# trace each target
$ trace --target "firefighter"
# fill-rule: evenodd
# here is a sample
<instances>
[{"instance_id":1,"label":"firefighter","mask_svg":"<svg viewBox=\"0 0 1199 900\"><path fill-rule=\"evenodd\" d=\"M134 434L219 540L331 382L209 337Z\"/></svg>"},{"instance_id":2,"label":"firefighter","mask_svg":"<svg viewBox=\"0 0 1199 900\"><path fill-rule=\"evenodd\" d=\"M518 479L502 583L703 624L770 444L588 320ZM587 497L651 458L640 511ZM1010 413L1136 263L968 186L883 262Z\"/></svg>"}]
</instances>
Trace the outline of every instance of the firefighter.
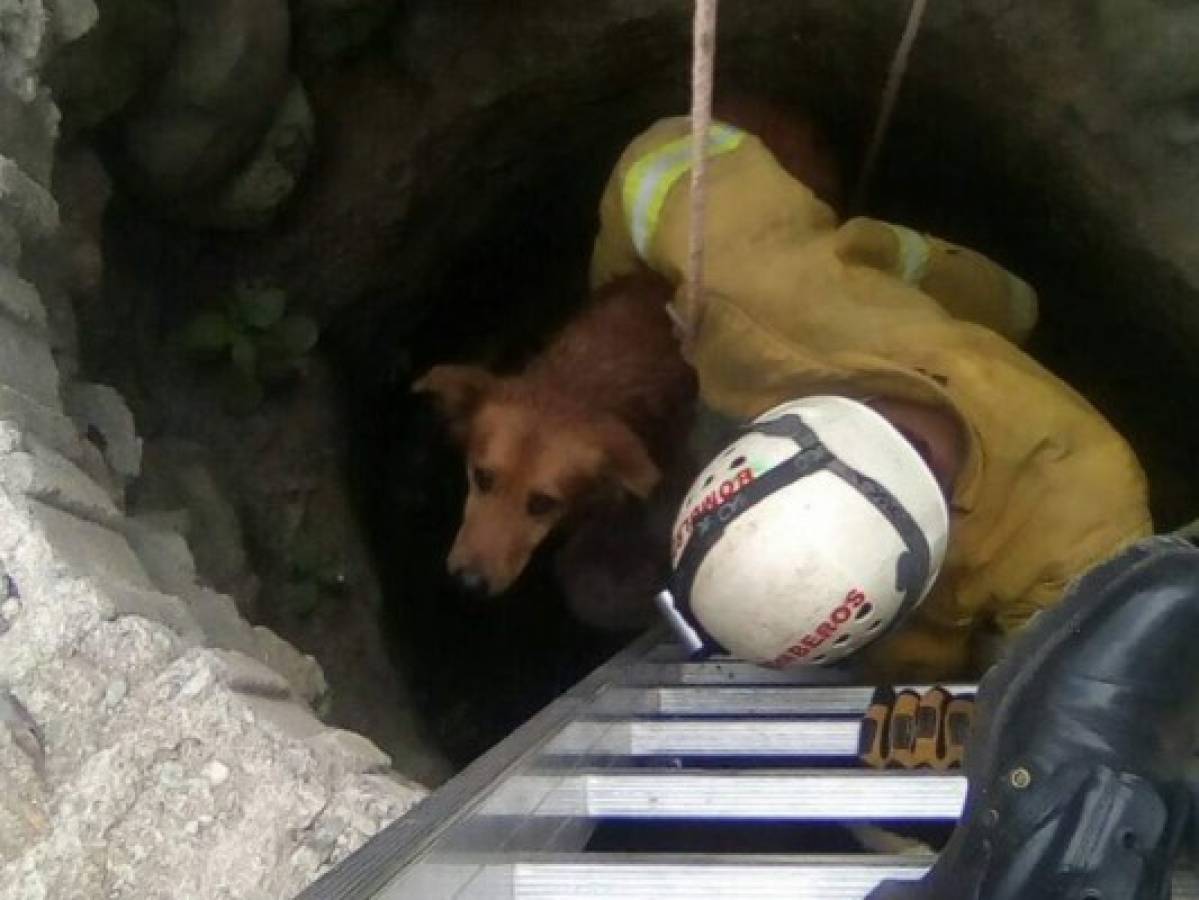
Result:
<instances>
[{"instance_id":1,"label":"firefighter","mask_svg":"<svg viewBox=\"0 0 1199 900\"><path fill-rule=\"evenodd\" d=\"M684 520L676 534L676 562L688 560L687 583L668 606L701 642L744 650L760 662L780 665L834 662L848 653L876 681L949 679L977 674L991 661L989 653L1040 611L1059 602L1068 582L1152 532L1145 477L1130 447L1089 403L1019 348L1036 319L1036 295L1020 280L981 255L893 224L859 218L840 223L830 208L784 170L755 136L719 122L709 135L704 295L697 309L679 289L671 308L688 327L687 355L697 370L704 407L761 437L763 420L804 426L805 436L768 434L775 455L757 461L753 480L767 479L752 507L725 527L720 540L748 542L738 529L756 529L764 557L808 559L773 590L755 593L755 575L717 542L689 552L698 523L731 513L725 502ZM605 187L591 273L595 286L645 265L680 285L688 253L688 121L676 117L656 123L627 146ZM830 473L843 497L858 473L853 523L830 501L812 515L782 514L770 502L775 462L802 468L799 458L825 460L819 471L775 487L793 496L809 493ZM886 470L868 451L878 441L902 454L897 438L912 449L897 471ZM857 614L868 603L879 624L859 635ZM864 594L848 622L836 622L853 591ZM772 418L764 414L800 400L809 405ZM838 645L843 631L852 622L856 636ZM870 480L886 490L871 499ZM744 487L728 496L755 499Z\"/></svg>"}]
</instances>

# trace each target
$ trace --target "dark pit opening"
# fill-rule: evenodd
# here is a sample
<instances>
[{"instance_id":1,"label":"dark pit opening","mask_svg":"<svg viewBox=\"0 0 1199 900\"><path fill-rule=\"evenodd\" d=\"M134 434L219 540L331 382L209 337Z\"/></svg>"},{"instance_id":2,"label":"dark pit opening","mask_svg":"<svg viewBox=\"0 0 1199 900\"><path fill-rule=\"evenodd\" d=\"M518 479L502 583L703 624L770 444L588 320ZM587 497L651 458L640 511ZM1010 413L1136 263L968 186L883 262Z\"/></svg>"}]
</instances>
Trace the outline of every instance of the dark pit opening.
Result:
<instances>
[{"instance_id":1,"label":"dark pit opening","mask_svg":"<svg viewBox=\"0 0 1199 900\"><path fill-rule=\"evenodd\" d=\"M90 377L112 381L128 396L150 437L180 431L185 415L164 408L158 366L167 337L218 286L240 273L270 276L322 318L321 358L331 368L357 522L366 531L371 563L383 590L372 626L404 674L421 717L456 768L476 757L630 639L574 622L558 597L542 553L506 598L482 602L462 597L446 582L444 560L461 511L465 478L460 456L426 405L409 395L410 380L432 364L453 359L519 365L584 299L599 192L622 146L657 117L685 110L686 16L666 9L594 34L581 25L573 54L533 47L529 65L543 66L545 75L507 69L481 49L477 95L445 91L450 78L432 57L469 52L436 41L468 40L435 31L425 58L343 65L378 89L338 119L318 77L311 75L318 123L328 122L325 142L293 203L274 227L250 236L203 232L149 218L142 207L120 199L109 213L105 313L80 310ZM1028 279L1039 290L1042 313L1032 352L1102 409L1138 448L1151 477L1155 512L1164 528L1199 514L1199 485L1189 476L1199 446L1199 420L1189 413L1195 383L1187 332L1162 310L1142 302L1146 291L1190 297L1172 273L1115 232L1102 207L1068 172L1069 158L1043 134L1023 135L997 95L993 107L954 81L965 69L1002 83L1006 73L967 40L952 45L934 31L919 50L865 210L979 249ZM852 179L899 25L896 21L840 19L820 4L757 11L764 19L731 7L722 27L719 80L810 107L832 135ZM346 219L375 250L356 259L371 276L341 293L331 270L344 274L335 216L324 234L331 244L305 244L294 237L318 203L322 182L345 174L339 143L375 126L373 105L401 93L400 114L378 106L378 118L421 124L373 135ZM372 693L354 658L363 635L345 635L335 612L301 614L264 595L246 612L315 655L338 678L358 678L366 683L347 693L365 699ZM339 720L375 737L386 709Z\"/></svg>"},{"instance_id":2,"label":"dark pit opening","mask_svg":"<svg viewBox=\"0 0 1199 900\"><path fill-rule=\"evenodd\" d=\"M353 313L331 333L333 357L343 377L363 513L371 533L380 575L392 591L382 619L433 736L456 766L468 763L622 647L637 632L609 633L576 622L562 602L549 565L554 539L542 547L515 586L502 597L483 600L460 593L446 576L445 558L460 521L466 486L463 458L427 401L410 395L409 381L439 361L482 362L507 370L527 359L585 298L587 265L596 205L610 161L619 150L619 135L613 134L594 153L574 155L550 142L526 162L538 176L497 197L483 192L475 200L487 213L477 231L453 245L440 248L439 275L432 284L415 286L410 302L429 313L419 325L398 337L384 325L376 341L388 341L403 355L402 368L381 378L364 377L355 360L378 360L377 343L364 350Z\"/></svg>"},{"instance_id":3,"label":"dark pit opening","mask_svg":"<svg viewBox=\"0 0 1199 900\"><path fill-rule=\"evenodd\" d=\"M641 121L627 116L607 136L602 152L579 154L540 135L522 149L534 157L528 182L501 196L479 196L493 213L457 245L443 248L445 275L424 288L420 306L431 312L402 336L382 325L374 342L404 349L402 371L381 379L362 378L357 361L378 356L363 350L361 322L346 318L340 362L355 413L357 469L368 476L363 498L379 561L400 602L390 603L384 620L435 733L456 764L467 762L573 683L628 639L575 624L561 605L543 553L508 597L484 602L460 597L443 577L442 563L457 526L464 490L461 458L427 408L407 394L408 378L443 360L486 360L510 368L534 350L584 297L584 275L595 225L595 205L609 166ZM1178 523L1199 509L1195 488L1184 475L1188 448L1199 448L1199 435L1190 418L1178 419L1180 397L1158 387L1186 369L1161 336L1159 321L1132 315L1119 282L1080 258L1085 251L1054 231L1071 197L1047 192L1037 178L990 147L985 125L959 109L958 131L937 134L935 154L917 120L899 121L879 171L870 212L975 247L1028 278L1039 290L1043 314L1031 352L1088 396L1134 442L1153 478L1155 507L1162 523ZM844 146L853 146L855 123L832 115L825 124ZM1121 355L1135 363L1114 367L1106 361ZM384 490L377 490L375 473L386 473ZM853 173L854 153L845 151L847 170Z\"/></svg>"}]
</instances>

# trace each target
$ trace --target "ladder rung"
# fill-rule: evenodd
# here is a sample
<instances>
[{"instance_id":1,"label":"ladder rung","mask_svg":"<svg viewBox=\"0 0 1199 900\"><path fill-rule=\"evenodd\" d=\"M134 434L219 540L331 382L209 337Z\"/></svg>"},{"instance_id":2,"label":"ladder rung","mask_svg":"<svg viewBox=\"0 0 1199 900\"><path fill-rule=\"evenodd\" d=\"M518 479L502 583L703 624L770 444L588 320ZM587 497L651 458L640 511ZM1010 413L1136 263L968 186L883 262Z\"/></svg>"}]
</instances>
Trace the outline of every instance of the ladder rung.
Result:
<instances>
[{"instance_id":1,"label":"ladder rung","mask_svg":"<svg viewBox=\"0 0 1199 900\"><path fill-rule=\"evenodd\" d=\"M798 859L747 858L714 860L712 856L634 857L618 855L587 854L568 860L521 861L512 866L513 896L519 900L546 900L569 897L573 900L612 900L664 900L678 898L745 900L860 900L883 879L918 879L930 863L926 860L910 860L892 857L841 857Z\"/></svg>"},{"instance_id":2,"label":"ladder rung","mask_svg":"<svg viewBox=\"0 0 1199 900\"><path fill-rule=\"evenodd\" d=\"M959 815L966 791L963 777L921 771L905 772L835 769L810 769L772 772L727 770L705 772L645 771L600 771L516 776L503 783L482 807L483 815L627 818L827 820L953 820Z\"/></svg>"},{"instance_id":3,"label":"ladder rung","mask_svg":"<svg viewBox=\"0 0 1199 900\"><path fill-rule=\"evenodd\" d=\"M711 660L702 662L644 662L630 665L622 677L622 681L631 684L779 684L812 685L845 684L848 680L845 673L819 668L777 670L735 660Z\"/></svg>"},{"instance_id":4,"label":"ladder rung","mask_svg":"<svg viewBox=\"0 0 1199 900\"><path fill-rule=\"evenodd\" d=\"M862 715L869 706L874 691L872 687L662 687L628 687L610 688L600 695L592 708L593 712L622 717L637 715L728 716ZM974 694L974 685L947 685L946 689L955 694Z\"/></svg>"},{"instance_id":5,"label":"ladder rung","mask_svg":"<svg viewBox=\"0 0 1199 900\"><path fill-rule=\"evenodd\" d=\"M881 880L915 880L925 872L930 862L920 857L855 856L725 856L690 854L579 854L532 854L506 859L503 854L467 855L441 861L428 861L378 894L379 900L455 897L459 900L495 900L498 896L519 900L774 900L862 900ZM1174 874L1171 896L1176 900L1199 900L1199 885L1193 872L1185 869Z\"/></svg>"},{"instance_id":6,"label":"ladder rung","mask_svg":"<svg viewBox=\"0 0 1199 900\"><path fill-rule=\"evenodd\" d=\"M617 896L623 900L664 900L668 898L726 898L738 900L860 900L881 881L891 878L918 879L929 864L889 858L886 863L842 858L809 862L779 862L773 860L714 863L704 856L655 862L617 857L608 861L592 853L590 858L579 858L566 862L522 862L513 867L513 896L519 900L548 900L558 898L608 900Z\"/></svg>"},{"instance_id":7,"label":"ladder rung","mask_svg":"<svg viewBox=\"0 0 1199 900\"><path fill-rule=\"evenodd\" d=\"M630 720L573 722L547 744L543 752L549 755L668 756L779 757L852 756L857 752L860 720L802 719L789 721L676 719L672 720Z\"/></svg>"},{"instance_id":8,"label":"ladder rung","mask_svg":"<svg viewBox=\"0 0 1199 900\"><path fill-rule=\"evenodd\" d=\"M859 900L883 879L919 878L931 862L925 858L874 856L731 856L688 854L623 854L619 853L527 854L480 853L476 854L447 854L445 858L429 859L410 869L380 894L378 900L408 900L412 898L456 898L460 900L495 900L500 897L516 900L549 900L589 898L596 900L666 900L672 898L759 900L774 898L793 900Z\"/></svg>"},{"instance_id":9,"label":"ladder rung","mask_svg":"<svg viewBox=\"0 0 1199 900\"><path fill-rule=\"evenodd\" d=\"M511 874L515 900L611 900L614 896L626 900L714 900L861 900L881 881L892 879L912 880L921 877L929 862L901 857L842 857L797 859L747 858L714 860L709 856L633 858L617 855L610 859L595 854L566 861L524 861L515 863ZM1175 875L1172 896L1176 900L1197 900L1199 891L1194 874L1188 871ZM482 895L467 893L461 896L480 899Z\"/></svg>"}]
</instances>

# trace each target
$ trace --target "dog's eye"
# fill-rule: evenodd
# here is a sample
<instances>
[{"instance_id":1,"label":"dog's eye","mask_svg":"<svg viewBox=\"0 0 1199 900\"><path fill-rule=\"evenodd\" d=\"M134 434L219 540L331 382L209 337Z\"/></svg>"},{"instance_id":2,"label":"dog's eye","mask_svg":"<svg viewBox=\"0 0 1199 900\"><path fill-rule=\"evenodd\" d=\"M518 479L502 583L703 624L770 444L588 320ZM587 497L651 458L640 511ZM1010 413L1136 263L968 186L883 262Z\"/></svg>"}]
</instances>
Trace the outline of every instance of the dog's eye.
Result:
<instances>
[{"instance_id":1,"label":"dog's eye","mask_svg":"<svg viewBox=\"0 0 1199 900\"><path fill-rule=\"evenodd\" d=\"M485 493L491 490L495 482L495 473L491 470L483 468L475 468L473 471L473 478L476 488L481 492Z\"/></svg>"},{"instance_id":2,"label":"dog's eye","mask_svg":"<svg viewBox=\"0 0 1199 900\"><path fill-rule=\"evenodd\" d=\"M561 501L557 498L538 492L530 494L527 504L527 510L530 515L538 517L547 515L557 510L561 505Z\"/></svg>"}]
</instances>

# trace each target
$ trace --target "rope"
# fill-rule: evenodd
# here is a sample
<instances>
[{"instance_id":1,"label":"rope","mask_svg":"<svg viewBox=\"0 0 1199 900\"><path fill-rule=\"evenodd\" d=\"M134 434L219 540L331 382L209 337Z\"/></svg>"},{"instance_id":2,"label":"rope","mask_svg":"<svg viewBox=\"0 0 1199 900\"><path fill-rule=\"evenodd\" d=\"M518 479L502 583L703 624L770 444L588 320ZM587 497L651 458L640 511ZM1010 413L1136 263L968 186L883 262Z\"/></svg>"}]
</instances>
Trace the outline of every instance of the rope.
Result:
<instances>
[{"instance_id":1,"label":"rope","mask_svg":"<svg viewBox=\"0 0 1199 900\"><path fill-rule=\"evenodd\" d=\"M911 49L922 22L928 0L912 0L906 25L888 74L878 119L865 158L859 180L853 195L851 210L854 214L862 212L869 185L894 109L899 90L907 70Z\"/></svg>"},{"instance_id":2,"label":"rope","mask_svg":"<svg viewBox=\"0 0 1199 900\"><path fill-rule=\"evenodd\" d=\"M693 44L691 98L691 115L692 159L690 185L690 220L686 280L688 304L686 319L669 307L677 332L685 350L689 347L702 314L707 162L706 143L711 120L718 0L696 0L693 24ZM874 170L892 118L899 91L907 71L912 48L924 18L928 0L912 0L906 24L887 76L880 110L851 204L851 211L858 213L862 209Z\"/></svg>"},{"instance_id":3,"label":"rope","mask_svg":"<svg viewBox=\"0 0 1199 900\"><path fill-rule=\"evenodd\" d=\"M690 223L687 272L687 284L689 319L685 321L675 320L684 347L689 346L701 312L703 293L703 265L707 162L706 143L711 120L717 10L718 0L696 0L693 28L693 45L691 101L692 160L690 186Z\"/></svg>"}]
</instances>

